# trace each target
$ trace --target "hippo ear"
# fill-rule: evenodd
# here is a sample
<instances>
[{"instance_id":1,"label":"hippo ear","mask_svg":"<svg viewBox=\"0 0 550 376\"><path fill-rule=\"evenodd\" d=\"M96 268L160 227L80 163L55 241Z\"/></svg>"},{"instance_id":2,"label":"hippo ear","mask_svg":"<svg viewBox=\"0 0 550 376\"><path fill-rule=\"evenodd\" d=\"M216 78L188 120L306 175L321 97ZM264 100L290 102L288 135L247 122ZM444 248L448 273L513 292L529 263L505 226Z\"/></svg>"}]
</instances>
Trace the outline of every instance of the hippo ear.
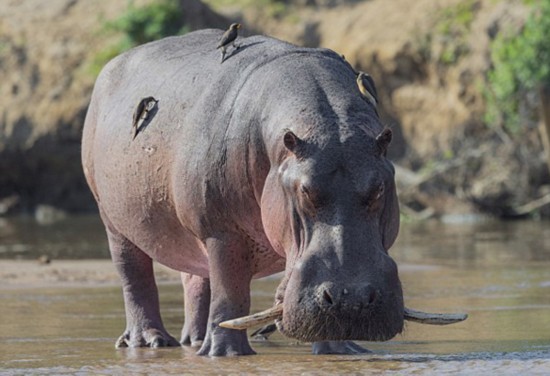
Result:
<instances>
[{"instance_id":1,"label":"hippo ear","mask_svg":"<svg viewBox=\"0 0 550 376\"><path fill-rule=\"evenodd\" d=\"M391 129L387 128L386 127L376 138L376 143L379 150L381 154L385 156L387 152L387 149L392 139L392 133Z\"/></svg>"},{"instance_id":2,"label":"hippo ear","mask_svg":"<svg viewBox=\"0 0 550 376\"><path fill-rule=\"evenodd\" d=\"M299 152L304 143L302 140L291 131L289 130L288 129L283 138L283 141L286 148L290 151L295 154L299 154Z\"/></svg>"}]
</instances>

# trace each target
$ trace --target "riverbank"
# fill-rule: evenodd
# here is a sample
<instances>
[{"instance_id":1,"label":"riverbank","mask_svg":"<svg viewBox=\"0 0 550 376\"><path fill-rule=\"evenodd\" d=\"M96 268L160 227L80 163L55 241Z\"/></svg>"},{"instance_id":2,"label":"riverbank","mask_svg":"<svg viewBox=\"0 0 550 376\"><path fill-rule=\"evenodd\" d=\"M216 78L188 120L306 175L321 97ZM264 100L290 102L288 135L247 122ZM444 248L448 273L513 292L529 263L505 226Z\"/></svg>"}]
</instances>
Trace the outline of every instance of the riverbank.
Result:
<instances>
[{"instance_id":1,"label":"riverbank","mask_svg":"<svg viewBox=\"0 0 550 376\"><path fill-rule=\"evenodd\" d=\"M189 29L219 27L234 21L243 22L242 35L265 34L304 46L330 48L343 55L357 69L368 72L377 84L382 122L395 132L388 156L399 168L397 175L402 205L407 215L414 218L441 217L447 214L485 213L499 217L550 217L550 177L536 123L509 133L497 124L487 124L484 119L487 74L492 65L490 43L500 31L522 24L528 12L524 2L516 0L487 0L463 2L458 0L386 1L293 1L277 2L283 9L244 6L223 7L219 1L207 1L212 10L198 0L181 0ZM90 65L106 54L122 35L105 31L106 23L129 13L126 2L108 2L96 0L51 0L46 7L42 0L1 1L0 14L6 15L0 28L0 95L7 100L0 101L0 216L21 213L52 214L96 211L96 206L84 179L80 159L81 131L95 78ZM136 8L154 2L150 0L132 1Z\"/></svg>"},{"instance_id":2,"label":"riverbank","mask_svg":"<svg viewBox=\"0 0 550 376\"><path fill-rule=\"evenodd\" d=\"M87 287L120 286L120 279L111 260L51 260L47 264L43 258L38 260L0 260L0 290L6 290L45 287ZM180 273L159 264L155 264L155 276L158 284L169 283L180 283Z\"/></svg>"}]
</instances>

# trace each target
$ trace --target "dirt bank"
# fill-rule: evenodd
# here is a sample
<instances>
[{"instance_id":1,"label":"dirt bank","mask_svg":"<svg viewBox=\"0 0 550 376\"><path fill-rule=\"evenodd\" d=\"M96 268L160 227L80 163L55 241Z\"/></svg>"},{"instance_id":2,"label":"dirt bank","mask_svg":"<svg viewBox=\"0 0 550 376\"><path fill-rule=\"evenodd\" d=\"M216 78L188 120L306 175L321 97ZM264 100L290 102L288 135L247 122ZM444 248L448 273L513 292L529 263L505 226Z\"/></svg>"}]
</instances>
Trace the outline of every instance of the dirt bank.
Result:
<instances>
[{"instance_id":1,"label":"dirt bank","mask_svg":"<svg viewBox=\"0 0 550 376\"><path fill-rule=\"evenodd\" d=\"M111 260L54 260L47 264L37 260L0 260L0 278L2 282L0 289L13 289L42 287L101 286L120 286L120 279ZM180 283L180 273L159 264L155 264L155 271L157 283Z\"/></svg>"},{"instance_id":2,"label":"dirt bank","mask_svg":"<svg viewBox=\"0 0 550 376\"><path fill-rule=\"evenodd\" d=\"M181 0L186 12L183 16L190 28L221 27L233 20L243 21L245 34L264 33L307 46L331 48L344 55L356 68L369 72L377 82L383 121L394 129L395 137L389 156L401 167L397 176L404 210L416 217L440 215L446 213L484 212L502 216L515 216L533 213L549 217L550 211L541 205L550 193L550 178L537 127L530 127L511 135L483 122L484 104L483 90L490 65L489 43L498 32L523 22L528 12L521 0L494 0L464 1L454 0L286 1L283 8L216 7L217 14L197 0ZM94 81L89 65L116 36L101 32L104 21L114 19L126 11L126 2L108 2L97 0L52 0L46 4L40 0L8 0L0 3L0 12L3 16L0 32L0 95L8 100L0 101L0 213L35 210L37 205L45 204L71 211L96 210L83 178L80 165L80 133ZM133 2L138 6L152 1L140 0ZM457 16L457 9L468 17Z\"/></svg>"}]
</instances>

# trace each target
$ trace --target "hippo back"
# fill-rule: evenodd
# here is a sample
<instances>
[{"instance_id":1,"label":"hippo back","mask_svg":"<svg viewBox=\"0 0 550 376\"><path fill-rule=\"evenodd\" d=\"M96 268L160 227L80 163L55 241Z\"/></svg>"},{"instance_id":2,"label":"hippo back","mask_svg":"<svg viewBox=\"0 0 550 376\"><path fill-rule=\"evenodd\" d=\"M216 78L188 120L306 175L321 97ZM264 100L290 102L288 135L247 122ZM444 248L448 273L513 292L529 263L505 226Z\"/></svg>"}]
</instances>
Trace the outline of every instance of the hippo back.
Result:
<instances>
[{"instance_id":1,"label":"hippo back","mask_svg":"<svg viewBox=\"0 0 550 376\"><path fill-rule=\"evenodd\" d=\"M378 121L371 130L364 124L373 123L374 112L357 93L354 71L345 60L330 50L302 48L268 37L256 36L237 40L240 49L229 50L223 63L217 45L222 34L221 30L202 30L180 37L170 37L138 47L112 60L102 71L95 86L83 133L83 161L84 171L105 222L155 259L178 270L208 277L208 263L204 240L223 231L238 231L248 239L256 261L256 277L284 269L284 242L267 238L261 211L261 203L267 176L277 169L287 152L281 142L283 131L289 127L313 136L312 127L326 128L329 133L342 132L342 124L361 124L367 134L374 136L381 130ZM159 101L152 117L132 139L132 117L139 100L151 95Z\"/></svg>"}]
</instances>

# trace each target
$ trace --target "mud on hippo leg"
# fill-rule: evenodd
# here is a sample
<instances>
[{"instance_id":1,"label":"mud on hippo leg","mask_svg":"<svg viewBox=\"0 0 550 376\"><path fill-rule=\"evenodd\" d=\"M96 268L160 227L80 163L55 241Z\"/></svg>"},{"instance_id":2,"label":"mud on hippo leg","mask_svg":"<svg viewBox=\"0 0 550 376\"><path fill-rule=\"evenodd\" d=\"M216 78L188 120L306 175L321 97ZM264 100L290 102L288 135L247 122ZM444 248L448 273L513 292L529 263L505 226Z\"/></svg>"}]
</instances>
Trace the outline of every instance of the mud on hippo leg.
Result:
<instances>
[{"instance_id":1,"label":"mud on hippo leg","mask_svg":"<svg viewBox=\"0 0 550 376\"><path fill-rule=\"evenodd\" d=\"M250 259L250 255L246 247L246 243L237 236L224 235L219 238L209 238L206 242L209 259L211 302L206 336L201 348L197 353L198 355L221 356L250 355L255 353L250 346L245 330L236 330L219 327L218 323L237 317L248 315L250 308L250 284L252 276Z\"/></svg>"},{"instance_id":2,"label":"mud on hippo leg","mask_svg":"<svg viewBox=\"0 0 550 376\"><path fill-rule=\"evenodd\" d=\"M209 313L210 297L210 283L209 279L185 273L181 273L181 277L184 289L185 319L180 342L183 345L189 345L193 347L201 346L205 337Z\"/></svg>"},{"instance_id":3,"label":"mud on hippo leg","mask_svg":"<svg viewBox=\"0 0 550 376\"><path fill-rule=\"evenodd\" d=\"M116 348L127 347L155 347L180 346L179 342L167 333L163 325L160 314L158 292L154 277L152 259L124 237L108 228L107 233L112 260L120 276L122 282L126 317L126 329L116 342Z\"/></svg>"},{"instance_id":4,"label":"mud on hippo leg","mask_svg":"<svg viewBox=\"0 0 550 376\"><path fill-rule=\"evenodd\" d=\"M364 354L372 352L371 351L351 341L321 341L312 343L312 353L317 355L322 354L332 354L349 355Z\"/></svg>"}]
</instances>

